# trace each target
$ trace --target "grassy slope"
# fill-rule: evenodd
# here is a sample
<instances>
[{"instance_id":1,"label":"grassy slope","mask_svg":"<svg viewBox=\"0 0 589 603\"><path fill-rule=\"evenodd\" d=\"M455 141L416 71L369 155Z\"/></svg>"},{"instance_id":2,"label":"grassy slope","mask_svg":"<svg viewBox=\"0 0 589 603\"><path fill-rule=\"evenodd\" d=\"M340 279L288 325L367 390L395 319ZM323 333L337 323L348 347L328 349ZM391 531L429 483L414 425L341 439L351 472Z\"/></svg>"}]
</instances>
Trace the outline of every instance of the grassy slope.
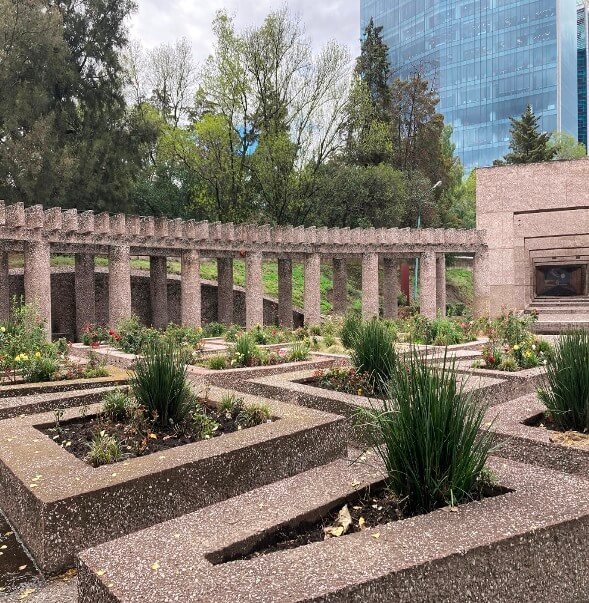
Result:
<instances>
[{"instance_id":1,"label":"grassy slope","mask_svg":"<svg viewBox=\"0 0 589 603\"><path fill-rule=\"evenodd\" d=\"M449 267L447 271L447 281L449 292L448 303L462 302L471 305L473 297L473 291L472 272L467 268ZM272 297L278 297L278 287L277 266L276 262L263 262L263 273L265 292ZM321 268L321 308L323 313L330 312L331 304L328 299L328 293L332 287L332 270L330 264L323 264ZM350 265L348 290L349 300L353 307L360 307L360 273L359 266ZM304 285L304 271L302 264L293 264L293 303L299 307L303 307ZM201 278L208 280L217 280L217 267L214 259L201 262ZM234 260L234 283L238 286L245 286L245 263L241 260ZM64 256L52 255L51 260L53 266L73 266L74 260L72 256ZM141 258L133 258L132 263L133 269L149 270L149 260ZM180 274L180 263L176 260L168 260L168 273ZM13 256L10 262L11 267L22 267L22 256ZM108 266L108 260L104 257L96 257L96 266Z\"/></svg>"}]
</instances>

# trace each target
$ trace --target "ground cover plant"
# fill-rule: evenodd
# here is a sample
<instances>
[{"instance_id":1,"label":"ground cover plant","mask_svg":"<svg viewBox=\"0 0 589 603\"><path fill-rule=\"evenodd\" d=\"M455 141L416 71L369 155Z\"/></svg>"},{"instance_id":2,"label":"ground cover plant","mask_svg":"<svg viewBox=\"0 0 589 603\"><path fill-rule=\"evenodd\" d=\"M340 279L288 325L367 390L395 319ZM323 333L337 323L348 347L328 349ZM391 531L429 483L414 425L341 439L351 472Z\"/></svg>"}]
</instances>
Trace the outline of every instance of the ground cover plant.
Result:
<instances>
[{"instance_id":1,"label":"ground cover plant","mask_svg":"<svg viewBox=\"0 0 589 603\"><path fill-rule=\"evenodd\" d=\"M144 355L136 361L128 391L121 390L110 392L105 396L101 413L91 416L82 411L80 418L62 422L63 411L56 411L55 424L42 427L42 431L73 454L96 467L198 441L252 427L272 420L269 408L264 404L246 404L240 397L228 396L216 407L208 402L206 395L200 399L192 390L186 377L185 357L180 349L170 342L161 340L150 343L144 350Z\"/></svg>"},{"instance_id":2,"label":"ground cover plant","mask_svg":"<svg viewBox=\"0 0 589 603\"><path fill-rule=\"evenodd\" d=\"M101 377L109 374L104 362L99 361L95 355L90 357L86 363L70 360L69 347L64 339L53 342L47 341L43 322L38 318L38 314L34 306L25 304L15 299L12 306L10 319L0 325L0 361L1 381L5 383L16 383L20 382L31 383Z\"/></svg>"},{"instance_id":3,"label":"ground cover plant","mask_svg":"<svg viewBox=\"0 0 589 603\"><path fill-rule=\"evenodd\" d=\"M537 319L537 314L525 314L512 311L504 312L498 317L489 321L486 327L486 333L491 341L482 348L482 360L475 362L473 366L510 372L533 368L547 364L552 354L552 346L546 341L532 334L532 326Z\"/></svg>"},{"instance_id":4,"label":"ground cover plant","mask_svg":"<svg viewBox=\"0 0 589 603\"><path fill-rule=\"evenodd\" d=\"M270 345L291 342L298 338L292 330L282 329L275 326L265 326L257 325L250 329L248 332L254 340L256 344L265 345ZM244 333L244 329L238 326L234 325L229 328L225 334L225 340L229 342L234 342Z\"/></svg>"},{"instance_id":5,"label":"ground cover plant","mask_svg":"<svg viewBox=\"0 0 589 603\"><path fill-rule=\"evenodd\" d=\"M547 368L543 386L538 393L540 399L547 408L549 421L557 428L563 431L575 431L585 434L589 434L589 331L573 331L561 335L550 359L547 364Z\"/></svg>"},{"instance_id":6,"label":"ground cover plant","mask_svg":"<svg viewBox=\"0 0 589 603\"><path fill-rule=\"evenodd\" d=\"M307 360L310 353L310 345L304 341L295 342L288 347L275 350L269 350L260 346L251 332L244 332L237 336L235 342L227 353L208 357L198 357L195 363L213 370L221 370L229 368L239 368L275 365L290 362L295 362Z\"/></svg>"},{"instance_id":7,"label":"ground cover plant","mask_svg":"<svg viewBox=\"0 0 589 603\"><path fill-rule=\"evenodd\" d=\"M131 354L141 354L146 346L157 340L168 341L181 348L188 354L200 349L203 337L203 330L199 328L177 325L171 322L165 329L161 330L143 325L135 315L119 322L114 330L98 325L86 325L82 334L82 344L97 348L101 343L109 344L123 352Z\"/></svg>"}]
</instances>

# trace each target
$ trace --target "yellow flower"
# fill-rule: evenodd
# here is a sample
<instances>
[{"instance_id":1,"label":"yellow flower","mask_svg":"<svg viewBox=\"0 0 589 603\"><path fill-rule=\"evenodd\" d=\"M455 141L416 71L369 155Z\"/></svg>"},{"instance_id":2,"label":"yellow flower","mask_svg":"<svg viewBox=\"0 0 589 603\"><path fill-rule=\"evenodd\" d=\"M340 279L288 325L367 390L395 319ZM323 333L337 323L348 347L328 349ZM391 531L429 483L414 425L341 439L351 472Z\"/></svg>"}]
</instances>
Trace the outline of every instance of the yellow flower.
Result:
<instances>
[{"instance_id":1,"label":"yellow flower","mask_svg":"<svg viewBox=\"0 0 589 603\"><path fill-rule=\"evenodd\" d=\"M38 350L35 354L36 359L37 358L40 358L41 356L41 354Z\"/></svg>"},{"instance_id":2,"label":"yellow flower","mask_svg":"<svg viewBox=\"0 0 589 603\"><path fill-rule=\"evenodd\" d=\"M0 326L0 332L4 333L6 332L6 328L4 326Z\"/></svg>"},{"instance_id":3,"label":"yellow flower","mask_svg":"<svg viewBox=\"0 0 589 603\"><path fill-rule=\"evenodd\" d=\"M513 350L517 351L518 350L520 349L520 346L516 344L516 345L513 346Z\"/></svg>"}]
</instances>

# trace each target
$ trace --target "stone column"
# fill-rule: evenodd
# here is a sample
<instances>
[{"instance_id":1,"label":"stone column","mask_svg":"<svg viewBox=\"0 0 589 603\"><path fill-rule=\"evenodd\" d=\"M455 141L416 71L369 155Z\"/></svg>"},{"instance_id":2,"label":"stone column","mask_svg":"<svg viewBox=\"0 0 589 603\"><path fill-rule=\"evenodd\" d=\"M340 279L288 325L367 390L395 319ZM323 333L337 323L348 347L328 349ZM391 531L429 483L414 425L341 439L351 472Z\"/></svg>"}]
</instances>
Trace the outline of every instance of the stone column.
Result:
<instances>
[{"instance_id":1,"label":"stone column","mask_svg":"<svg viewBox=\"0 0 589 603\"><path fill-rule=\"evenodd\" d=\"M305 257L304 272L304 320L306 325L311 325L320 324L321 320L321 300L320 277L321 263L319 254L310 254Z\"/></svg>"},{"instance_id":2,"label":"stone column","mask_svg":"<svg viewBox=\"0 0 589 603\"><path fill-rule=\"evenodd\" d=\"M435 251L429 250L421 253L420 268L420 310L421 314L429 318L436 318L436 302L437 298L436 291L436 256Z\"/></svg>"},{"instance_id":3,"label":"stone column","mask_svg":"<svg viewBox=\"0 0 589 603\"><path fill-rule=\"evenodd\" d=\"M362 259L362 315L365 321L379 316L379 259L377 253L364 253Z\"/></svg>"},{"instance_id":4,"label":"stone column","mask_svg":"<svg viewBox=\"0 0 589 603\"><path fill-rule=\"evenodd\" d=\"M25 302L34 305L37 310L39 318L44 322L47 339L51 340L52 329L51 316L50 247L49 243L42 241L31 241L24 244L24 280Z\"/></svg>"},{"instance_id":5,"label":"stone column","mask_svg":"<svg viewBox=\"0 0 589 603\"><path fill-rule=\"evenodd\" d=\"M293 268L292 270L292 260L278 258L278 317L279 325L287 329L293 329L293 324L292 279Z\"/></svg>"},{"instance_id":6,"label":"stone column","mask_svg":"<svg viewBox=\"0 0 589 603\"><path fill-rule=\"evenodd\" d=\"M446 317L446 307L447 303L446 298L446 258L445 254L441 254L436 257L436 301L437 313L443 317Z\"/></svg>"},{"instance_id":7,"label":"stone column","mask_svg":"<svg viewBox=\"0 0 589 603\"><path fill-rule=\"evenodd\" d=\"M383 261L383 312L384 318L394 319L398 319L398 298L400 286L400 282L399 265L398 260L391 258L385 258Z\"/></svg>"},{"instance_id":8,"label":"stone column","mask_svg":"<svg viewBox=\"0 0 589 603\"><path fill-rule=\"evenodd\" d=\"M347 312L347 261L342 258L333 258L333 295L332 304L334 314L343 315Z\"/></svg>"},{"instance_id":9,"label":"stone column","mask_svg":"<svg viewBox=\"0 0 589 603\"><path fill-rule=\"evenodd\" d=\"M474 292L474 313L475 317L485 317L490 315L490 288L489 273L490 269L489 260L489 253L487 249L483 249L475 254L473 268Z\"/></svg>"},{"instance_id":10,"label":"stone column","mask_svg":"<svg viewBox=\"0 0 589 603\"><path fill-rule=\"evenodd\" d=\"M167 283L167 258L164 256L150 256L150 288L151 310L151 318L152 326L159 329L164 329L168 323L168 306Z\"/></svg>"},{"instance_id":11,"label":"stone column","mask_svg":"<svg viewBox=\"0 0 589 603\"><path fill-rule=\"evenodd\" d=\"M130 251L129 246L122 245L120 246L111 246L109 250L109 325L114 328L120 321L128 318L132 316L131 293L130 256Z\"/></svg>"},{"instance_id":12,"label":"stone column","mask_svg":"<svg viewBox=\"0 0 589 603\"><path fill-rule=\"evenodd\" d=\"M233 258L217 258L217 275L218 287L217 294L218 316L218 321L228 325L233 323Z\"/></svg>"},{"instance_id":13,"label":"stone column","mask_svg":"<svg viewBox=\"0 0 589 603\"><path fill-rule=\"evenodd\" d=\"M9 272L8 253L6 252L0 252L0 322L5 322L9 320L10 306Z\"/></svg>"},{"instance_id":14,"label":"stone column","mask_svg":"<svg viewBox=\"0 0 589 603\"><path fill-rule=\"evenodd\" d=\"M200 271L200 255L198 251L192 250L184 250L181 255L181 322L182 326L201 327L201 294Z\"/></svg>"},{"instance_id":15,"label":"stone column","mask_svg":"<svg viewBox=\"0 0 589 603\"><path fill-rule=\"evenodd\" d=\"M248 252L246 258L246 290L245 294L246 302L246 328L249 329L257 325L263 325L263 292L262 259L262 252Z\"/></svg>"},{"instance_id":16,"label":"stone column","mask_svg":"<svg viewBox=\"0 0 589 603\"><path fill-rule=\"evenodd\" d=\"M95 289L95 258L93 254L83 253L77 253L75 256L75 298L76 320L76 340L80 341L83 330L86 325L94 324L96 320Z\"/></svg>"}]
</instances>

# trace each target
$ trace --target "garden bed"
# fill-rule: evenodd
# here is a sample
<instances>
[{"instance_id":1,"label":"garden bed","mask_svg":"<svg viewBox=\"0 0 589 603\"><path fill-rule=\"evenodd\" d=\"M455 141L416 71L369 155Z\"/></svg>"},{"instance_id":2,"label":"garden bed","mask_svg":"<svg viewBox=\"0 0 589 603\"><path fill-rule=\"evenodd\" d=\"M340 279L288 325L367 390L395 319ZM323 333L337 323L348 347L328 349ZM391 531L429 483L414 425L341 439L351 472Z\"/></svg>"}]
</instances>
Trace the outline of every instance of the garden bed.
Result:
<instances>
[{"instance_id":1,"label":"garden bed","mask_svg":"<svg viewBox=\"0 0 589 603\"><path fill-rule=\"evenodd\" d=\"M563 432L550 430L540 426L543 421L546 408L535 394L529 394L495 407L488 413L487 421L492 423L492 429L500 443L496 451L499 456L577 475L589 479L589 449L567 444L562 438Z\"/></svg>"},{"instance_id":2,"label":"garden bed","mask_svg":"<svg viewBox=\"0 0 589 603\"><path fill-rule=\"evenodd\" d=\"M360 427L354 425L355 416L359 409L370 409L373 405L373 401L365 396L330 390L316 385L316 370L303 370L267 376L253 376L247 381L241 384L240 391L246 391L252 395L266 396L286 402L347 417L349 424L348 434L352 443L361 444L365 442L365 435ZM466 384L466 389L482 389L484 402L491 405L499 403L508 397L512 391L511 384L504 380L483 376L469 378Z\"/></svg>"},{"instance_id":3,"label":"garden bed","mask_svg":"<svg viewBox=\"0 0 589 603\"><path fill-rule=\"evenodd\" d=\"M39 427L53 423L56 417L51 413L20 417L0 422L0 506L44 573L55 573L72 565L75 553L82 549L195 510L251 489L331 461L345 454L346 440L342 418L265 399L275 421L219 437L180 446L158 453L130 459L120 463L94 468L39 432ZM66 410L60 420L66 421L80 417L81 412L90 416L102 409L95 405L85 409L75 408ZM219 403L227 392L212 387L208 393L208 400ZM260 402L259 398L242 397L246 403Z\"/></svg>"},{"instance_id":4,"label":"garden bed","mask_svg":"<svg viewBox=\"0 0 589 603\"><path fill-rule=\"evenodd\" d=\"M106 393L122 388L117 385L107 385L105 388L96 386L65 391L53 391L20 396L0 398L0 420L26 415L46 412L86 405L86 406L100 402ZM126 385L126 379L119 382L122 387Z\"/></svg>"},{"instance_id":5,"label":"garden bed","mask_svg":"<svg viewBox=\"0 0 589 603\"><path fill-rule=\"evenodd\" d=\"M279 531L317 520L363 487L378 482L378 472L370 472L363 466L339 461L240 496L81 553L78 566L80 603L133 603L170 600L231 602L254 598L258 601L389 601L410 602L439 600L530 601L583 600L589 578L589 482L558 473L494 458L489 464L508 494L482 500L401 521L397 521L345 536L244 560L225 562L239 556L248 556L260 542Z\"/></svg>"}]
</instances>

